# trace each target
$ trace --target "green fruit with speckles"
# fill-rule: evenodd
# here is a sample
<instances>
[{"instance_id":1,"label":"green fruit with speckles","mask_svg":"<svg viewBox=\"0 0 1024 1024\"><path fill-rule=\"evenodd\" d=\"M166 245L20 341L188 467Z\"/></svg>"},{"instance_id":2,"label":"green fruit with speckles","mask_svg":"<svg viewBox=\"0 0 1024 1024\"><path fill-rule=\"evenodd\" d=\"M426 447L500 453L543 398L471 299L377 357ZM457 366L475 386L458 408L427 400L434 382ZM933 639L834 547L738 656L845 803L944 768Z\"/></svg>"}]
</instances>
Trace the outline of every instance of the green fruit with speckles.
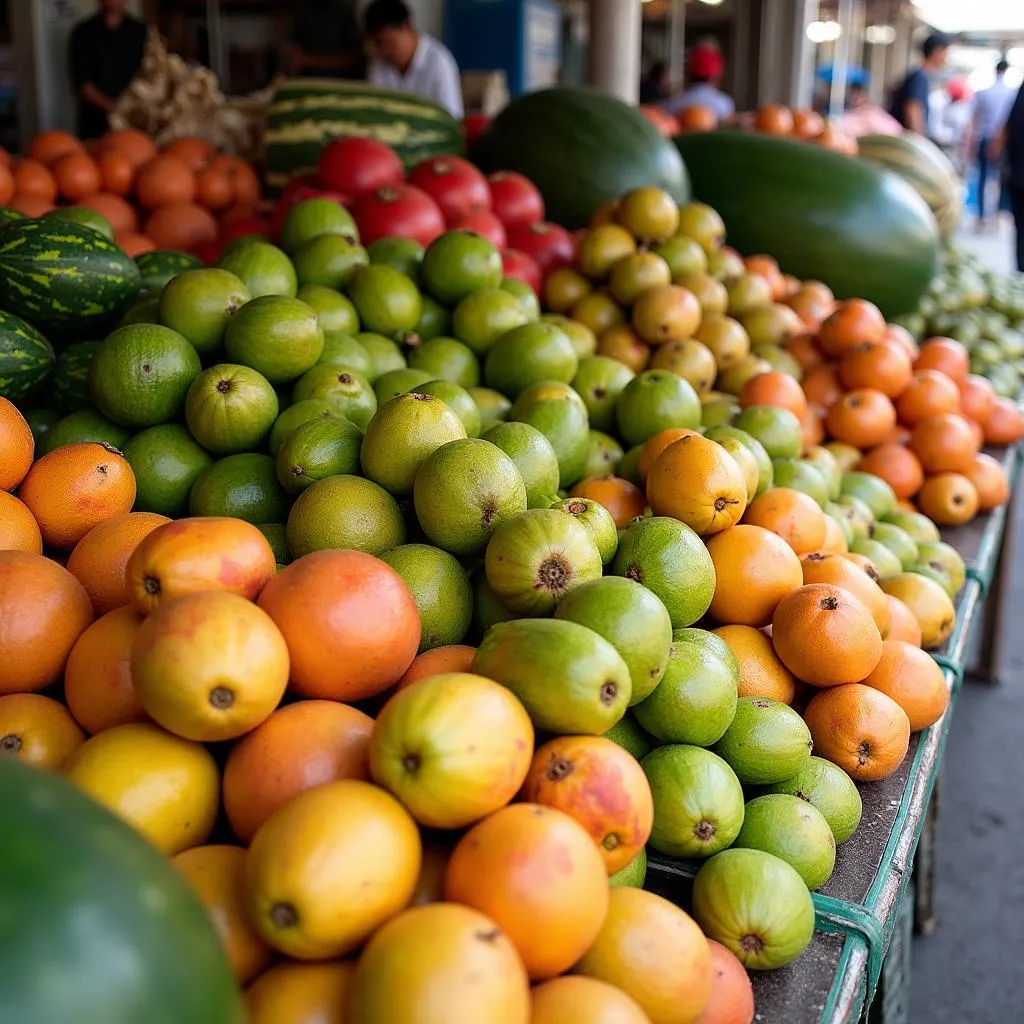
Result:
<instances>
[{"instance_id":1,"label":"green fruit with speckles","mask_svg":"<svg viewBox=\"0 0 1024 1024\"><path fill-rule=\"evenodd\" d=\"M562 599L555 610L555 618L574 622L592 629L615 647L625 662L630 672L632 692L631 704L638 705L658 687L669 663L673 637L670 619L664 605L651 591L630 580L620 577L608 576L579 585Z\"/></svg>"},{"instance_id":2,"label":"green fruit with speckles","mask_svg":"<svg viewBox=\"0 0 1024 1024\"><path fill-rule=\"evenodd\" d=\"M736 712L731 724L713 749L728 762L744 785L767 785L791 778L806 766L813 745L809 731L801 716L786 704L763 697L742 697L737 701Z\"/></svg>"},{"instance_id":3,"label":"green fruit with speckles","mask_svg":"<svg viewBox=\"0 0 1024 1024\"><path fill-rule=\"evenodd\" d=\"M642 766L650 784L654 803L654 824L649 843L652 848L668 856L695 859L711 857L731 844L741 829L744 806L742 786L731 768L721 757L706 749L685 744L669 744L657 748L643 759Z\"/></svg>"},{"instance_id":4,"label":"green fruit with speckles","mask_svg":"<svg viewBox=\"0 0 1024 1024\"><path fill-rule=\"evenodd\" d=\"M648 733L665 742L710 747L722 737L731 724L736 711L739 676L739 664L731 648L718 636L703 630L688 628L672 632L669 659L662 679L635 709L637 720Z\"/></svg>"}]
</instances>

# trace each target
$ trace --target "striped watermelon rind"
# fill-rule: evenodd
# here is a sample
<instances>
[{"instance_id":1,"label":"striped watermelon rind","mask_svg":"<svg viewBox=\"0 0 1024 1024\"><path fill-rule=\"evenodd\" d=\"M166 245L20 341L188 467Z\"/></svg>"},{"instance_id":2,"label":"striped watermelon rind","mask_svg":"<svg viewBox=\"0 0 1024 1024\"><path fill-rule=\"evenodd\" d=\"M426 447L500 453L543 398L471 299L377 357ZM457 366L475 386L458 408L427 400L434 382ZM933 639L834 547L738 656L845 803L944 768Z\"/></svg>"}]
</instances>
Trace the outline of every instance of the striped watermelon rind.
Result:
<instances>
[{"instance_id":1,"label":"striped watermelon rind","mask_svg":"<svg viewBox=\"0 0 1024 1024\"><path fill-rule=\"evenodd\" d=\"M67 221L24 220L10 222L0 230L0 304L43 330L84 331L112 321L138 292L140 275L137 265L121 248L92 229Z\"/></svg>"},{"instance_id":2,"label":"striped watermelon rind","mask_svg":"<svg viewBox=\"0 0 1024 1024\"><path fill-rule=\"evenodd\" d=\"M140 287L142 291L160 291L171 278L186 271L204 267L203 261L189 253L172 250L159 250L140 254L135 260L141 275Z\"/></svg>"},{"instance_id":3,"label":"striped watermelon rind","mask_svg":"<svg viewBox=\"0 0 1024 1024\"><path fill-rule=\"evenodd\" d=\"M320 152L327 142L337 137L354 136L374 138L393 147L408 168L430 157L462 153L463 137L461 124L440 106L412 94L380 89L363 83L328 79L297 79L284 81L276 92L268 113L265 135L266 181L271 188L283 188L292 177L314 172Z\"/></svg>"},{"instance_id":4,"label":"striped watermelon rind","mask_svg":"<svg viewBox=\"0 0 1024 1024\"><path fill-rule=\"evenodd\" d=\"M36 393L54 368L55 354L50 343L35 327L10 312L0 310L0 395L13 402L20 402Z\"/></svg>"},{"instance_id":5,"label":"striped watermelon rind","mask_svg":"<svg viewBox=\"0 0 1024 1024\"><path fill-rule=\"evenodd\" d=\"M900 135L872 134L858 137L859 157L900 176L918 192L935 215L942 237L950 237L958 224L962 206L960 180L951 162L934 143L914 133L906 132Z\"/></svg>"},{"instance_id":6,"label":"striped watermelon rind","mask_svg":"<svg viewBox=\"0 0 1024 1024\"><path fill-rule=\"evenodd\" d=\"M69 345L58 354L53 376L52 389L54 404L59 411L66 414L92 406L89 388L89 373L95 352L99 345L99 341L85 341Z\"/></svg>"}]
</instances>

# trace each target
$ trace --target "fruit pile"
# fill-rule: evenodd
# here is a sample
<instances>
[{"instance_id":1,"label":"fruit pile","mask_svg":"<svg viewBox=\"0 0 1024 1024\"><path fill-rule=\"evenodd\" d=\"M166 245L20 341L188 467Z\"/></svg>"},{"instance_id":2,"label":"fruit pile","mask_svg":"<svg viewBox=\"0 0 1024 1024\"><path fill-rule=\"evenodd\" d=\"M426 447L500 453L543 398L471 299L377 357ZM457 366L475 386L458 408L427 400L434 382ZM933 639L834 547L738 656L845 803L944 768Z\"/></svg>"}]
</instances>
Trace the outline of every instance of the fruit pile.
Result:
<instances>
[{"instance_id":1,"label":"fruit pile","mask_svg":"<svg viewBox=\"0 0 1024 1024\"><path fill-rule=\"evenodd\" d=\"M574 252L570 235L556 225L544 223L544 202L537 188L524 175L501 171L486 177L465 159L455 156L431 157L416 165L407 176L396 152L375 139L351 137L332 141L321 152L316 173L293 178L277 202L271 229L277 237L293 204L313 197L329 198L349 208L363 244L368 247L400 237L427 246L446 230L472 231L491 241L501 252L506 275L522 278L539 292L542 271L555 264L571 262Z\"/></svg>"},{"instance_id":2,"label":"fruit pile","mask_svg":"<svg viewBox=\"0 0 1024 1024\"><path fill-rule=\"evenodd\" d=\"M917 344L864 300L837 302L823 284L787 278L769 256L739 256L714 209L644 186L601 208L578 238L547 224L530 182L435 160L351 198L389 163L378 147L360 169L347 141L325 149L318 189L283 201L274 237L240 235L206 268L185 253L147 252L135 261L89 226L22 220L0 229L1 385L0 426L0 750L64 776L171 856L209 910L255 1024L279 1020L291 1000L368 1022L485 1020L555 1022L572 1013L665 1024L751 1024L754 1004L746 971L777 968L799 957L815 930L811 891L825 884L862 815L859 788L900 768L913 733L939 721L948 703L945 677L928 653L951 634L965 566L934 525L968 492L999 502L994 471L976 462L980 440L1017 440L1022 415L968 376L967 354L947 339ZM647 849L701 863L686 911L643 889ZM523 281L493 239L463 223L488 207L535 268ZM384 191L417 201L411 225L379 224ZM35 407L52 364L51 340L60 348L51 392L63 415ZM909 489L913 464L931 479Z\"/></svg>"},{"instance_id":3,"label":"fruit pile","mask_svg":"<svg viewBox=\"0 0 1024 1024\"><path fill-rule=\"evenodd\" d=\"M1003 275L984 268L971 254L949 247L944 254L943 266L915 311L899 319L900 323L917 338L937 334L947 336L963 344L969 353L971 372L988 378L999 395L1005 398L1017 398L1024 379L1024 279L1019 275Z\"/></svg>"},{"instance_id":4,"label":"fruit pile","mask_svg":"<svg viewBox=\"0 0 1024 1024\"><path fill-rule=\"evenodd\" d=\"M13 160L4 152L0 161L0 204L32 218L48 214L81 219L95 227L106 222L120 246L132 256L158 249L191 249L216 241L225 227L254 216L261 191L258 177L249 164L237 158L217 155L210 144L197 138L180 137L158 150L149 136L132 129L110 131L89 148L71 134L58 131L41 132L30 141L24 156ZM102 219L89 218L83 211L95 211Z\"/></svg>"},{"instance_id":5,"label":"fruit pile","mask_svg":"<svg viewBox=\"0 0 1024 1024\"><path fill-rule=\"evenodd\" d=\"M736 120L741 127L766 134L813 142L825 148L855 156L858 151L857 140L844 133L834 124L813 110L789 107L779 104L766 104L754 112L740 114ZM639 111L663 134L670 137L683 133L713 131L720 127L717 115L710 107L697 103L684 108L677 117L656 106L642 106Z\"/></svg>"}]
</instances>

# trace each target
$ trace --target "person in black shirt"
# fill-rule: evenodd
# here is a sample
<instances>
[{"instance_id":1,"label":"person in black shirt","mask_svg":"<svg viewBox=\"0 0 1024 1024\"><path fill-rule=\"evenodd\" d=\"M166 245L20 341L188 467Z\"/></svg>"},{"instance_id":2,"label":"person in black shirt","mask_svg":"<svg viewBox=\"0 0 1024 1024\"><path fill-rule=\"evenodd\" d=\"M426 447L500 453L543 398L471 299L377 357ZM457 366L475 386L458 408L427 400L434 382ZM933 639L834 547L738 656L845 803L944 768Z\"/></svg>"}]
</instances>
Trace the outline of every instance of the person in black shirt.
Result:
<instances>
[{"instance_id":1,"label":"person in black shirt","mask_svg":"<svg viewBox=\"0 0 1024 1024\"><path fill-rule=\"evenodd\" d=\"M100 0L98 14L77 24L72 32L69 47L72 80L78 102L78 133L82 139L96 138L107 130L109 113L115 109L119 97L129 84L142 63L148 28L143 23L127 15L124 10L125 0Z\"/></svg>"},{"instance_id":2,"label":"person in black shirt","mask_svg":"<svg viewBox=\"0 0 1024 1024\"><path fill-rule=\"evenodd\" d=\"M929 137L929 98L932 77L945 66L950 42L948 37L940 33L933 33L927 37L922 45L923 63L920 67L910 72L893 94L890 113L904 128L926 137Z\"/></svg>"},{"instance_id":3,"label":"person in black shirt","mask_svg":"<svg viewBox=\"0 0 1024 1024\"><path fill-rule=\"evenodd\" d=\"M669 98L669 78L667 64L663 61L657 61L651 68L648 74L641 82L639 100L641 104L659 104Z\"/></svg>"}]
</instances>

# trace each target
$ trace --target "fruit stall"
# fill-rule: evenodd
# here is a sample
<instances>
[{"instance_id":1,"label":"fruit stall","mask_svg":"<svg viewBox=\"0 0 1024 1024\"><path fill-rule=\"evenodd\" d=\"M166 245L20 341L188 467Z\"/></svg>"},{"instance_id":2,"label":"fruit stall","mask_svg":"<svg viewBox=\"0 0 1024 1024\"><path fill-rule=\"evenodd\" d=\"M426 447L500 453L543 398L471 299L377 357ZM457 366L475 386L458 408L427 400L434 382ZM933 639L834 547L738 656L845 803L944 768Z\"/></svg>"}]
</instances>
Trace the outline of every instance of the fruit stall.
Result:
<instances>
[{"instance_id":1,"label":"fruit stall","mask_svg":"<svg viewBox=\"0 0 1024 1024\"><path fill-rule=\"evenodd\" d=\"M852 140L808 112L766 107L732 130L660 117L592 91L560 88L521 96L488 124L460 125L428 102L351 83L302 80L281 84L268 106L259 161L222 153L211 139L116 129L91 145L54 131L0 161L0 782L13 843L1 851L0 896L25 911L0 922L0 1018L94 1024L133 1019L246 1024L563 1024L831 1024L905 1020L912 935L942 918L934 866L938 778L957 696L968 675L999 680L1010 523L1024 429L1024 280L991 273L954 245L956 178L942 154L911 138ZM97 925L67 933L66 920L86 906ZM94 982L39 986L40 972ZM115 944L132 970L110 969Z\"/></svg>"}]
</instances>

